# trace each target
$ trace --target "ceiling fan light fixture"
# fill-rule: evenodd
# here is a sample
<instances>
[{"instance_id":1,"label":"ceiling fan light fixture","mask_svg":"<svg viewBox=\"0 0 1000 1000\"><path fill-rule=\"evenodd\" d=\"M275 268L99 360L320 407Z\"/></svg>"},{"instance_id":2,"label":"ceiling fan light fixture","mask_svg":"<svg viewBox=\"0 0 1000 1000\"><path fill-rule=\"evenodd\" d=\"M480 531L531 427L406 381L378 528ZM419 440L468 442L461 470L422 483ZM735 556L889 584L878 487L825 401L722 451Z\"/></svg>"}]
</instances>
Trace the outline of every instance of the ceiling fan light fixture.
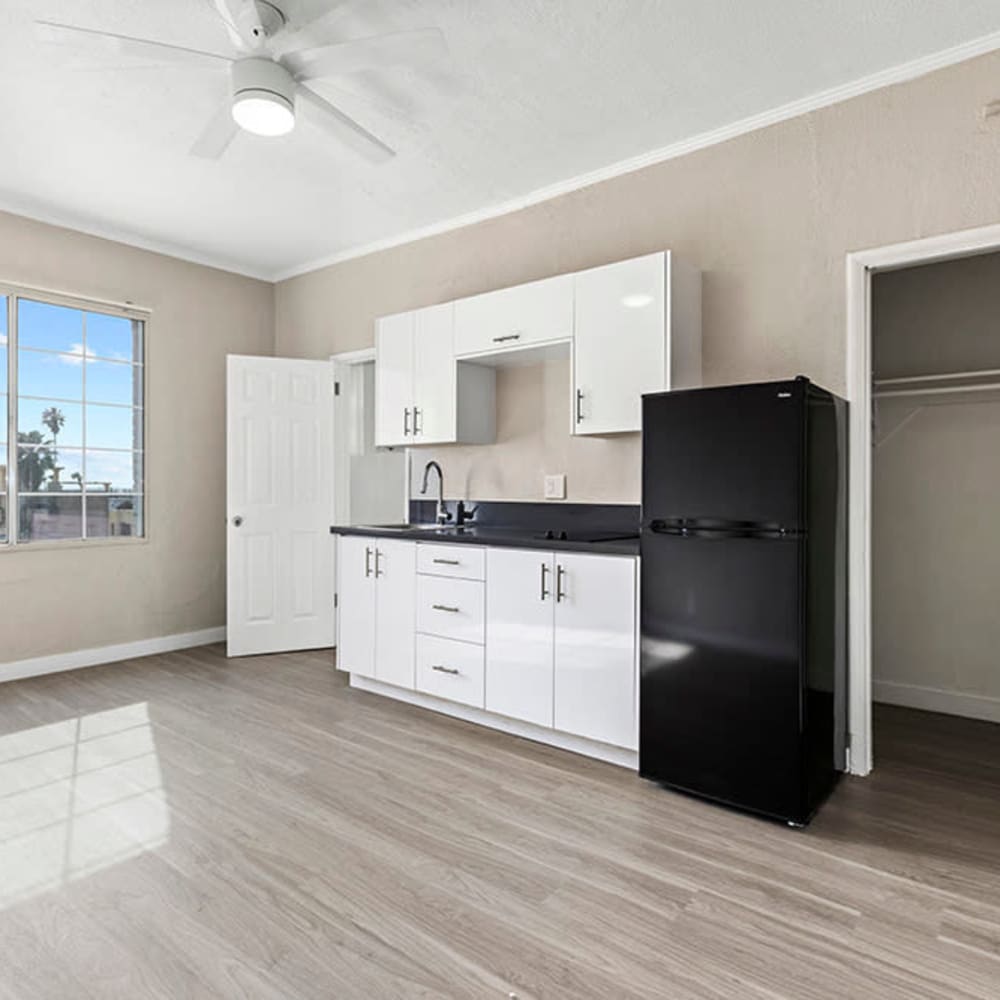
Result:
<instances>
[{"instance_id":1,"label":"ceiling fan light fixture","mask_svg":"<svg viewBox=\"0 0 1000 1000\"><path fill-rule=\"evenodd\" d=\"M264 58L248 58L236 61L232 66L233 89L232 118L241 128L256 135L271 137L285 135L293 129L295 124L295 107L294 103L295 83L288 71L277 62Z\"/></svg>"},{"instance_id":2,"label":"ceiling fan light fixture","mask_svg":"<svg viewBox=\"0 0 1000 1000\"><path fill-rule=\"evenodd\" d=\"M274 137L285 135L293 130L295 123L294 106L280 95L264 90L248 90L235 95L232 106L232 116L236 123L244 130L259 136Z\"/></svg>"}]
</instances>

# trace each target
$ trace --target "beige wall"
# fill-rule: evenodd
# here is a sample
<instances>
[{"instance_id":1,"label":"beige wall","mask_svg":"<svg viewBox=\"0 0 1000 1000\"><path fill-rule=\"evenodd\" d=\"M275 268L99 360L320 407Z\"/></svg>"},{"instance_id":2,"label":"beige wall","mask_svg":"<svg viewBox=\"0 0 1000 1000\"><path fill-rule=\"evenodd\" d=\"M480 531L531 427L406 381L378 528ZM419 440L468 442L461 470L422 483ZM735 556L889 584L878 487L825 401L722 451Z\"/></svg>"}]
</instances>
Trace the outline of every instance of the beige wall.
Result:
<instances>
[{"instance_id":1,"label":"beige wall","mask_svg":"<svg viewBox=\"0 0 1000 1000\"><path fill-rule=\"evenodd\" d=\"M0 280L113 301L129 300L154 310L147 334L148 372L148 544L0 551L0 662L161 636L225 624L225 354L230 353L271 354L273 349L273 289L271 285L6 214L0 213Z\"/></svg>"},{"instance_id":2,"label":"beige wall","mask_svg":"<svg viewBox=\"0 0 1000 1000\"><path fill-rule=\"evenodd\" d=\"M1000 391L968 395L908 397L879 400L873 467L873 673L875 681L1000 699L1000 615L996 612L1000 585L1000 535L995 522L1000 506L1000 395ZM989 255L879 275L873 281L873 345L877 374L883 377L1000 368L1000 254ZM891 701L901 696L898 689L875 689Z\"/></svg>"},{"instance_id":3,"label":"beige wall","mask_svg":"<svg viewBox=\"0 0 1000 1000\"><path fill-rule=\"evenodd\" d=\"M983 119L982 106L1000 96L1000 54L991 54L911 82L870 94L481 224L332 266L278 284L276 295L276 353L310 358L372 345L375 316L666 248L673 249L704 271L704 372L709 384L808 374L835 391L845 390L844 256L847 251L1000 221L1000 118ZM538 496L542 484L515 466L522 462L512 438L472 458L467 449L435 449L450 481L478 497L509 489L512 496ZM637 441L627 437L606 442L603 453L613 467L632 468L628 496L612 474L595 479L589 474L590 444L581 446L565 469L571 499L637 499ZM565 444L556 434L531 466L555 465ZM525 423L521 437L533 449L538 447L537 430Z\"/></svg>"}]
</instances>

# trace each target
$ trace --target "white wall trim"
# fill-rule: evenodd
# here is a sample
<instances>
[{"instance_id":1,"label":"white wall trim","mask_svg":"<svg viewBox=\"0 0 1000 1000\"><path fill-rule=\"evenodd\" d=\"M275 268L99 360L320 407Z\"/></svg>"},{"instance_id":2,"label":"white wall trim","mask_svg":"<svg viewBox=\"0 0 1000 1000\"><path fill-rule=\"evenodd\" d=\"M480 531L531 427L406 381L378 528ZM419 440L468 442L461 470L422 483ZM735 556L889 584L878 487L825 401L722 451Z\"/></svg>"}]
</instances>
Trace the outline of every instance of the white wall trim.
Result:
<instances>
[{"instance_id":1,"label":"white wall trim","mask_svg":"<svg viewBox=\"0 0 1000 1000\"><path fill-rule=\"evenodd\" d=\"M1000 49L1000 31L948 48L785 104L616 163L539 188L527 194L448 219L307 261L274 273L270 280L279 282L322 268L503 216L586 187L649 167L886 87L909 81L950 66Z\"/></svg>"},{"instance_id":2,"label":"white wall trim","mask_svg":"<svg viewBox=\"0 0 1000 1000\"><path fill-rule=\"evenodd\" d=\"M502 716L482 710L391 685L357 675L350 674L350 687L377 694L496 730L597 759L633 770L638 771L638 752L617 747Z\"/></svg>"},{"instance_id":3,"label":"white wall trim","mask_svg":"<svg viewBox=\"0 0 1000 1000\"><path fill-rule=\"evenodd\" d=\"M871 275L876 272L968 256L1000 249L1000 223L849 253L846 260L846 284L847 356L846 373L847 395L850 402L849 509L849 726L851 737L851 773L864 776L873 766L871 707L873 691L871 637L871 411Z\"/></svg>"},{"instance_id":4,"label":"white wall trim","mask_svg":"<svg viewBox=\"0 0 1000 1000\"><path fill-rule=\"evenodd\" d=\"M0 212L4 212L34 221L117 243L182 261L270 283L277 279L265 269L255 268L225 256L203 252L165 240L144 236L90 219L85 219L54 207L39 205L33 201L21 198L9 191L2 191L0 195Z\"/></svg>"},{"instance_id":5,"label":"white wall trim","mask_svg":"<svg viewBox=\"0 0 1000 1000\"><path fill-rule=\"evenodd\" d=\"M872 685L874 700L894 705L1000 723L1000 698L983 695L952 691L918 685L876 680Z\"/></svg>"},{"instance_id":6,"label":"white wall trim","mask_svg":"<svg viewBox=\"0 0 1000 1000\"><path fill-rule=\"evenodd\" d=\"M137 658L225 641L226 635L225 626L207 629L64 653L4 663L0 663L0 682L9 681Z\"/></svg>"}]
</instances>

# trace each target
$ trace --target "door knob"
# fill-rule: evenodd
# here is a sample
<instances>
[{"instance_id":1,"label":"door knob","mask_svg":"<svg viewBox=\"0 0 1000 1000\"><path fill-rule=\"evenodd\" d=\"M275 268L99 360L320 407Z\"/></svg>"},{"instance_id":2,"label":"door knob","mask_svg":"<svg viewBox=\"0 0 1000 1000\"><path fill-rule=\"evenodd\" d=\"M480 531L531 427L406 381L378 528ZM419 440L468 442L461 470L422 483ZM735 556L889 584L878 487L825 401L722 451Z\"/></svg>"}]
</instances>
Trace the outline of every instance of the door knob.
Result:
<instances>
[{"instance_id":1,"label":"door knob","mask_svg":"<svg viewBox=\"0 0 1000 1000\"><path fill-rule=\"evenodd\" d=\"M243 523L243 517L239 515L232 517L232 524L236 527L240 527Z\"/></svg>"}]
</instances>

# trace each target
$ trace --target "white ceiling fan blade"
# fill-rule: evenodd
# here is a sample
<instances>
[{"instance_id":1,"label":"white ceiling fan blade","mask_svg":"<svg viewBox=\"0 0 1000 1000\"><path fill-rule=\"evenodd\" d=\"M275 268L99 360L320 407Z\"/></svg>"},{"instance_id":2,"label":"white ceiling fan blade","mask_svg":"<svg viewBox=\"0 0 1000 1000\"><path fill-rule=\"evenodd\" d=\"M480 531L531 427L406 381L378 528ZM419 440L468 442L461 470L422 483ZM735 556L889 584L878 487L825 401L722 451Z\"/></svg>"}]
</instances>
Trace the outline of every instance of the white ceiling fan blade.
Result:
<instances>
[{"instance_id":1,"label":"white ceiling fan blade","mask_svg":"<svg viewBox=\"0 0 1000 1000\"><path fill-rule=\"evenodd\" d=\"M60 44L68 44L87 49L163 62L182 63L204 67L224 68L231 62L227 56L170 45L151 40L137 38L47 21L35 21L36 36L42 41Z\"/></svg>"},{"instance_id":2,"label":"white ceiling fan blade","mask_svg":"<svg viewBox=\"0 0 1000 1000\"><path fill-rule=\"evenodd\" d=\"M327 0L326 9L323 13L299 29L284 32L277 41L281 51L288 52L330 44L325 31L341 17L344 8L349 7L356 0Z\"/></svg>"},{"instance_id":3,"label":"white ceiling fan blade","mask_svg":"<svg viewBox=\"0 0 1000 1000\"><path fill-rule=\"evenodd\" d=\"M217 159L224 153L239 130L238 126L233 118L230 104L226 102L210 120L202 133L195 142L191 149L192 154L199 157L209 159Z\"/></svg>"},{"instance_id":4,"label":"white ceiling fan blade","mask_svg":"<svg viewBox=\"0 0 1000 1000\"><path fill-rule=\"evenodd\" d=\"M433 65L448 56L448 48L441 30L432 27L365 38L286 54L282 60L298 79L304 81L365 70L396 67L421 68Z\"/></svg>"},{"instance_id":5,"label":"white ceiling fan blade","mask_svg":"<svg viewBox=\"0 0 1000 1000\"><path fill-rule=\"evenodd\" d=\"M299 85L296 91L297 96L301 102L310 112L314 122L342 143L348 146L372 163L384 163L395 156L395 151L343 112L307 87Z\"/></svg>"}]
</instances>

